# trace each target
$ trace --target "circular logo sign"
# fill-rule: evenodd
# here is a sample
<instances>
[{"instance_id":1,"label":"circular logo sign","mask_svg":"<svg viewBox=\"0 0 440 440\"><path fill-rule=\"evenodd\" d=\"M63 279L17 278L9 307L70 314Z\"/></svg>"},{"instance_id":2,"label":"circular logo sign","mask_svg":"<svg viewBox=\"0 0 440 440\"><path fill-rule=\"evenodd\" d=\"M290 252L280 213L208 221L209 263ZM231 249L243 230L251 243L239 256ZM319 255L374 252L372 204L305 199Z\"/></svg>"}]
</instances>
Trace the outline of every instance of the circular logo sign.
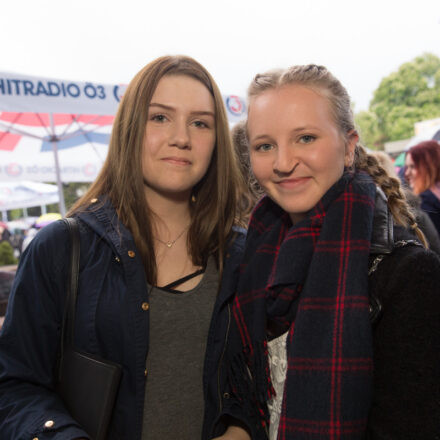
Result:
<instances>
[{"instance_id":1,"label":"circular logo sign","mask_svg":"<svg viewBox=\"0 0 440 440\"><path fill-rule=\"evenodd\" d=\"M246 107L243 99L235 95L229 95L226 100L226 105L229 112L238 117L243 115L246 111Z\"/></svg>"},{"instance_id":2,"label":"circular logo sign","mask_svg":"<svg viewBox=\"0 0 440 440\"><path fill-rule=\"evenodd\" d=\"M124 84L114 85L113 92L114 96L117 102L120 102L127 87L128 86Z\"/></svg>"},{"instance_id":3,"label":"circular logo sign","mask_svg":"<svg viewBox=\"0 0 440 440\"><path fill-rule=\"evenodd\" d=\"M9 163L5 168L5 170L8 175L13 177L18 176L22 174L22 168L19 164L15 163Z\"/></svg>"}]
</instances>

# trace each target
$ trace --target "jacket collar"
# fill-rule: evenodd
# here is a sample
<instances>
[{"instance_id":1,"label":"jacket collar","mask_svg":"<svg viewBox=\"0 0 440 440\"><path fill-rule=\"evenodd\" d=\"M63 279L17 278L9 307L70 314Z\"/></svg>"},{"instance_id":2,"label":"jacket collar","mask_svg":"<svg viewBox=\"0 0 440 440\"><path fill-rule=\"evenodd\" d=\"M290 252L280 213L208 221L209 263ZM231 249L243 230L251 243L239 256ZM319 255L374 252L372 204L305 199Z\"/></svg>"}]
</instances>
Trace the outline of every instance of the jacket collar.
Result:
<instances>
[{"instance_id":1,"label":"jacket collar","mask_svg":"<svg viewBox=\"0 0 440 440\"><path fill-rule=\"evenodd\" d=\"M388 206L386 196L380 187L376 187L375 207L373 221L373 229L371 243L370 254L387 254L391 253L394 247L393 218Z\"/></svg>"},{"instance_id":2,"label":"jacket collar","mask_svg":"<svg viewBox=\"0 0 440 440\"><path fill-rule=\"evenodd\" d=\"M124 253L128 249L135 249L135 245L130 231L121 223L113 206L107 196L102 196L97 199L92 199L89 205L85 210L78 213L78 217L83 221L99 236L111 243L116 252L120 254Z\"/></svg>"}]
</instances>

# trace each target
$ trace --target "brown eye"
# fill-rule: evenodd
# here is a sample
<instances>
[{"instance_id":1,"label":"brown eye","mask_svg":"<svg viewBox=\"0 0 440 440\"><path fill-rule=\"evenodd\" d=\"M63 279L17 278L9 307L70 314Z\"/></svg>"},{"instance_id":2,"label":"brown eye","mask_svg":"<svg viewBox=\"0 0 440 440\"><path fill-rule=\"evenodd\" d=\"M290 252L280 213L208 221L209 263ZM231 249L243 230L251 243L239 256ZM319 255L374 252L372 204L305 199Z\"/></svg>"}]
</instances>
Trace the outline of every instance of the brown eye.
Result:
<instances>
[{"instance_id":1,"label":"brown eye","mask_svg":"<svg viewBox=\"0 0 440 440\"><path fill-rule=\"evenodd\" d=\"M161 114L157 114L159 115L153 115L151 118L151 120L158 122L164 122L166 119L165 115Z\"/></svg>"},{"instance_id":2,"label":"brown eye","mask_svg":"<svg viewBox=\"0 0 440 440\"><path fill-rule=\"evenodd\" d=\"M198 120L194 122L194 125L199 128L208 128L208 126L205 122Z\"/></svg>"}]
</instances>

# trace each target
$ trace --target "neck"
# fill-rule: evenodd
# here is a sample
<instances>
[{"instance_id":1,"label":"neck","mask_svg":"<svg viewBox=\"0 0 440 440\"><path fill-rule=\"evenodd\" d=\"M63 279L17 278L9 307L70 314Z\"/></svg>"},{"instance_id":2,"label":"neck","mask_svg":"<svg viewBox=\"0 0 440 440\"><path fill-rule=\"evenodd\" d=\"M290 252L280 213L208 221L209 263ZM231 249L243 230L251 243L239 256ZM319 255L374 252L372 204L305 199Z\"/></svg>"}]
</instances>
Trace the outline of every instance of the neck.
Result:
<instances>
[{"instance_id":1,"label":"neck","mask_svg":"<svg viewBox=\"0 0 440 440\"><path fill-rule=\"evenodd\" d=\"M440 182L436 182L435 184L430 187L431 192L435 195L436 195L436 197L440 199Z\"/></svg>"},{"instance_id":2,"label":"neck","mask_svg":"<svg viewBox=\"0 0 440 440\"><path fill-rule=\"evenodd\" d=\"M155 192L146 191L146 199L148 205L154 214L153 219L152 219L154 227L159 235L162 233L174 235L174 233L179 233L185 226L189 225L191 218L190 214L189 195L186 197L167 197Z\"/></svg>"}]
</instances>

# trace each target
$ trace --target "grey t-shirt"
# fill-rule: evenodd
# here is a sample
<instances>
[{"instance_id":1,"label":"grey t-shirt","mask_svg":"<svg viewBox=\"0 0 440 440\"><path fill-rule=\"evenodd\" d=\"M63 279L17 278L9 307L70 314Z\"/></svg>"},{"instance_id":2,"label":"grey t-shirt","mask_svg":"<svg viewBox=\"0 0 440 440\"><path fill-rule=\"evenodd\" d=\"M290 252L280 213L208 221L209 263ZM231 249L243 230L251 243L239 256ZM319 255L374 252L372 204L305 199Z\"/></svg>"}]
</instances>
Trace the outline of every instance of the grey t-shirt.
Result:
<instances>
[{"instance_id":1,"label":"grey t-shirt","mask_svg":"<svg viewBox=\"0 0 440 440\"><path fill-rule=\"evenodd\" d=\"M194 289L181 293L173 293L153 287L149 296L150 308L149 352L147 359L147 378L146 382L142 440L193 439L201 438L204 405L202 379L207 337L213 309L218 289L218 272L213 258L209 258L203 278Z\"/></svg>"}]
</instances>

